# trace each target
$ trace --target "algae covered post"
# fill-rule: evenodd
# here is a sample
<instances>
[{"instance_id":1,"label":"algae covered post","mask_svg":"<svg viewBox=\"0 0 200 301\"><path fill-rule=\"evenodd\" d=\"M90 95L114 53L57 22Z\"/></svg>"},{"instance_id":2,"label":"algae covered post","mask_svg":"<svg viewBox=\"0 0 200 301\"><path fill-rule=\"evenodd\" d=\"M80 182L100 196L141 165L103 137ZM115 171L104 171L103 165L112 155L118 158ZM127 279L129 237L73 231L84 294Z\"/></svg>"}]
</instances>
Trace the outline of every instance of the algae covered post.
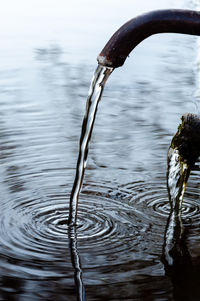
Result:
<instances>
[{"instance_id":1,"label":"algae covered post","mask_svg":"<svg viewBox=\"0 0 200 301\"><path fill-rule=\"evenodd\" d=\"M191 171L194 167L197 160L200 154L200 119L198 115L186 113L188 114L183 115L177 132L173 138L168 152L167 181L168 194L171 208L167 223L164 237L163 254L162 258L167 272L175 271L185 264L190 258L188 251L184 242L184 229L182 221L182 206L183 198L189 176Z\"/></svg>"},{"instance_id":2,"label":"algae covered post","mask_svg":"<svg viewBox=\"0 0 200 301\"><path fill-rule=\"evenodd\" d=\"M176 215L180 214L181 206L185 189L191 170L194 166L200 154L200 119L198 115L188 113L181 117L182 122L179 126L177 132L173 138L168 153L168 158L167 181L168 193L171 206L174 211Z\"/></svg>"}]
</instances>

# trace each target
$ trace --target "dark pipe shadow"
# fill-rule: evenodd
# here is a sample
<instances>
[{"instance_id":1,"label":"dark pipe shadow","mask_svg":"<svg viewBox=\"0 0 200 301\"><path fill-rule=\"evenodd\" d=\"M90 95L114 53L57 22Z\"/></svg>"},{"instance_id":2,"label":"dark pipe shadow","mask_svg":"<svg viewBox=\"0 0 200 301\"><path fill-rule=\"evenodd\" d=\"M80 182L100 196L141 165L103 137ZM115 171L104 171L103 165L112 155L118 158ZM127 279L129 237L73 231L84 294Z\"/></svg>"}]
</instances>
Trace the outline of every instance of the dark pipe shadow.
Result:
<instances>
[{"instance_id":1,"label":"dark pipe shadow","mask_svg":"<svg viewBox=\"0 0 200 301\"><path fill-rule=\"evenodd\" d=\"M74 269L74 278L76 290L77 301L85 301L85 291L82 278L82 273L80 257L78 252L77 243L77 237L76 226L70 226L68 232L69 242L69 246L71 258L72 265Z\"/></svg>"}]
</instances>

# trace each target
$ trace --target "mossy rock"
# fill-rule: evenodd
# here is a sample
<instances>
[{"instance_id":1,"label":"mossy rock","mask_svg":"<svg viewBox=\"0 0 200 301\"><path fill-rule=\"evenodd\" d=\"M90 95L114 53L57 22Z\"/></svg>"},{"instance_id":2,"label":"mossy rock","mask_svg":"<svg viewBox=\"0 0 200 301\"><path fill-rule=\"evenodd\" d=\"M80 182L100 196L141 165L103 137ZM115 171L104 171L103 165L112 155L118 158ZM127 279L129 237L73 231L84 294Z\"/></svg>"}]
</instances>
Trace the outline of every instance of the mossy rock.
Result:
<instances>
[{"instance_id":1,"label":"mossy rock","mask_svg":"<svg viewBox=\"0 0 200 301\"><path fill-rule=\"evenodd\" d=\"M181 118L182 122L179 126L177 132L173 138L171 144L171 148L178 150L180 157L181 160L189 165L194 165L200 155L200 116L194 114L186 113Z\"/></svg>"}]
</instances>

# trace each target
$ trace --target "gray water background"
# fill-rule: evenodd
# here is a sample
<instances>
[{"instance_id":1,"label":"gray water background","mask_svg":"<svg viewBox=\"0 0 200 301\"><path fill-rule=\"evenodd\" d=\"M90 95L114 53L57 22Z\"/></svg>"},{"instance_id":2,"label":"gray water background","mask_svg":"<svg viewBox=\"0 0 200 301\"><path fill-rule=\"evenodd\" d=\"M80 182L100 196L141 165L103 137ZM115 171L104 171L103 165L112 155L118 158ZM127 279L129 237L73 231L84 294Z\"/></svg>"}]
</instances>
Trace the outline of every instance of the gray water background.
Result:
<instances>
[{"instance_id":1,"label":"gray water background","mask_svg":"<svg viewBox=\"0 0 200 301\"><path fill-rule=\"evenodd\" d=\"M90 81L96 66L96 57L115 30L130 18L147 11L162 8L196 8L198 3L193 1L150 1L146 3L139 1L103 1L99 3L89 0L68 2L48 1L19 1L14 5L12 1L6 1L0 12L0 116L0 186L1 192L0 245L0 300L75 300L76 296L73 276L74 272L68 246L67 228L58 224L68 215L68 201L74 177L78 150L78 144ZM173 34L164 34L149 38L136 48L123 67L114 71L107 83L99 109L90 148L88 163L79 208L79 219L82 226L77 231L77 245L81 261L87 300L173 300L176 284L166 274L160 258L169 209L166 185L166 163L167 151L182 114L186 112L197 112L199 77L198 42L195 37ZM197 171L191 176L186 193L183 214L185 226L188 230L187 245L198 268L199 256L199 176Z\"/></svg>"}]
</instances>

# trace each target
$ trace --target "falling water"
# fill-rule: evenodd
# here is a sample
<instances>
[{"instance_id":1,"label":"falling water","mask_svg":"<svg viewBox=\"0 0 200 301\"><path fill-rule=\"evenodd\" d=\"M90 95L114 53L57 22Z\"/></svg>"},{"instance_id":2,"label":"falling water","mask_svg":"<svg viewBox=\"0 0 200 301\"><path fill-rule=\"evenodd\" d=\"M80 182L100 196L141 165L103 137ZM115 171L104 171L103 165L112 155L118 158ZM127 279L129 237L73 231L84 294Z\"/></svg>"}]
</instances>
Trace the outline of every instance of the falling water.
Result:
<instances>
[{"instance_id":1,"label":"falling water","mask_svg":"<svg viewBox=\"0 0 200 301\"><path fill-rule=\"evenodd\" d=\"M176 215L179 215L181 211L181 208L183 197L185 190L188 178L190 173L190 169L188 165L183 161L182 161L178 150L171 147L170 148L168 154L168 168L167 179L168 193L171 206L172 210L174 211Z\"/></svg>"},{"instance_id":2,"label":"falling water","mask_svg":"<svg viewBox=\"0 0 200 301\"><path fill-rule=\"evenodd\" d=\"M168 164L167 181L168 193L171 209L166 228L163 250L165 264L166 262L168 266L174 266L174 253L180 252L180 244L182 237L183 230L181 216L181 211L184 193L186 188L187 181L190 173L190 169L189 165L184 162L181 157L178 149L174 149L173 147L170 147L168 153Z\"/></svg>"},{"instance_id":3,"label":"falling water","mask_svg":"<svg viewBox=\"0 0 200 301\"><path fill-rule=\"evenodd\" d=\"M173 138L168 153L168 163L167 180L168 194L171 207L165 234L164 253L164 260L167 266L175 266L176 261L182 262L185 254L185 249L182 244L183 236L183 227L181 217L182 206L183 198L189 176L192 169L194 169L195 164L200 154L199 140L200 134L200 120L198 115L188 113L182 116L182 122L179 126L177 132Z\"/></svg>"},{"instance_id":4,"label":"falling water","mask_svg":"<svg viewBox=\"0 0 200 301\"><path fill-rule=\"evenodd\" d=\"M73 185L70 198L69 217L68 224L72 225L76 224L77 215L78 203L79 194L81 189L85 170L87 161L89 143L90 141L94 123L99 101L100 101L103 90L107 79L114 69L109 68L98 65L93 77L89 91L86 106L86 112L83 121L81 135L80 140L79 153L77 162L75 179Z\"/></svg>"},{"instance_id":5,"label":"falling water","mask_svg":"<svg viewBox=\"0 0 200 301\"><path fill-rule=\"evenodd\" d=\"M191 169L193 169L196 162L200 154L200 146L199 142L200 132L200 120L198 115L187 113L181 117L182 122L179 126L177 132L173 138L168 153L168 167L167 178L168 192L171 205L171 209L174 211L175 215L180 214L183 197L186 186L190 173Z\"/></svg>"}]
</instances>

